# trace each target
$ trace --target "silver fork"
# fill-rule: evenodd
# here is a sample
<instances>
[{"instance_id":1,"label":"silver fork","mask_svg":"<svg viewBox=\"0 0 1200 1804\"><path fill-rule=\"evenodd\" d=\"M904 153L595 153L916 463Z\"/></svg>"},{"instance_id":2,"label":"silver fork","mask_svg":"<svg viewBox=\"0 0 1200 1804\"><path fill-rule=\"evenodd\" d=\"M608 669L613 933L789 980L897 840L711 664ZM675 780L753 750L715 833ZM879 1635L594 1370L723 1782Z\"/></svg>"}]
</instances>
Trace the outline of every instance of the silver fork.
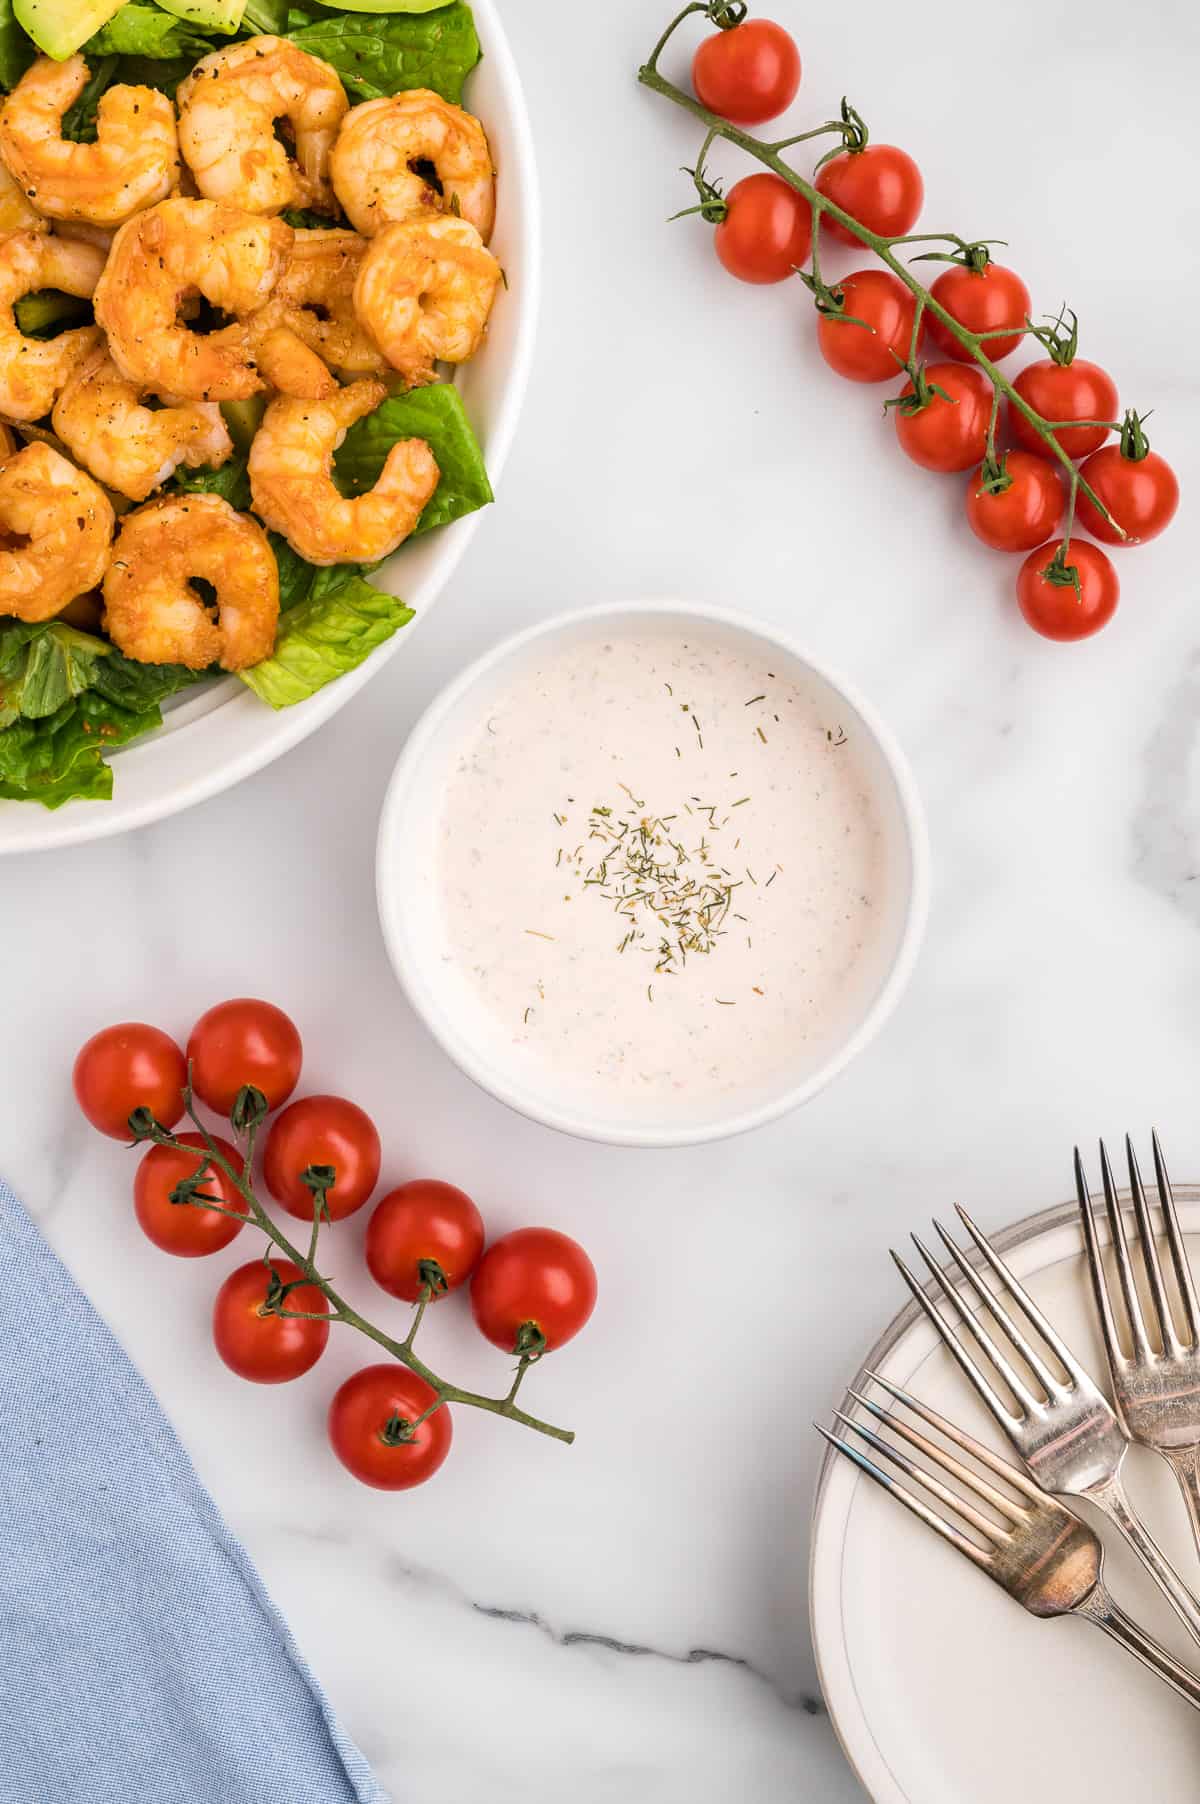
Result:
<instances>
[{"instance_id":1,"label":"silver fork","mask_svg":"<svg viewBox=\"0 0 1200 1804\"><path fill-rule=\"evenodd\" d=\"M1089 1189L1078 1148L1075 1153L1075 1176L1091 1279L1111 1373L1116 1408L1129 1436L1159 1453L1173 1471L1186 1500L1195 1539L1200 1547L1200 1307L1157 1133L1152 1137L1155 1174L1164 1232L1178 1289L1183 1323L1182 1335L1167 1291L1153 1223L1132 1142L1125 1137L1129 1177L1157 1347L1148 1328L1139 1295L1123 1216L1104 1142L1100 1143L1101 1172L1111 1243L1133 1353L1125 1354L1104 1269Z\"/></svg>"},{"instance_id":2,"label":"silver fork","mask_svg":"<svg viewBox=\"0 0 1200 1804\"><path fill-rule=\"evenodd\" d=\"M1001 1481L1004 1492L898 1416L858 1392L849 1393L861 1407L972 1494L966 1499L867 1425L839 1411L837 1420L944 1507L945 1516L846 1440L816 1424L826 1441L960 1552L1036 1618L1076 1615L1096 1624L1195 1707L1200 1710L1200 1679L1179 1663L1115 1605L1103 1582L1103 1550L1095 1531L1015 1469L918 1400L871 1371L866 1375L925 1423Z\"/></svg>"},{"instance_id":3,"label":"silver fork","mask_svg":"<svg viewBox=\"0 0 1200 1804\"><path fill-rule=\"evenodd\" d=\"M1196 1641L1200 1641L1200 1603L1132 1509L1120 1473L1130 1442L1106 1399L961 1205L956 1211L987 1265L1066 1376L1060 1377L995 1292L988 1288L948 1233L937 1223L933 1224L967 1290L977 1299L992 1329L999 1329L1013 1351L1005 1351L960 1298L955 1286L915 1234L912 1238L936 1286L958 1316L962 1335L954 1329L895 1252L892 1256L913 1295L1039 1485L1053 1494L1087 1498L1122 1533ZM1010 1408L979 1360L967 1350L965 1339L969 1337L1014 1401ZM1031 1376L1032 1383L1017 1369L1017 1359Z\"/></svg>"}]
</instances>

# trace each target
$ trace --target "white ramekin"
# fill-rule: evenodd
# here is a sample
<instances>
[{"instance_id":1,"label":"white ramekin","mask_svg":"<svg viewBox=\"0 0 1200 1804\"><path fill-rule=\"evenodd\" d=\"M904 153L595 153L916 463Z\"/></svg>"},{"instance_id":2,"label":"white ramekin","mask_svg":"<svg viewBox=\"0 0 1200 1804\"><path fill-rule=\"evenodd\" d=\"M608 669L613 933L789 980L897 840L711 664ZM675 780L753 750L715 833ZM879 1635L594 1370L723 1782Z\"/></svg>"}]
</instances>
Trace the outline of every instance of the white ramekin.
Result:
<instances>
[{"instance_id":1,"label":"white ramekin","mask_svg":"<svg viewBox=\"0 0 1200 1804\"><path fill-rule=\"evenodd\" d=\"M923 812L905 756L872 707L849 685L779 632L748 617L703 605L651 600L610 605L560 615L498 644L441 691L414 728L395 768L382 809L377 852L377 897L384 938L392 964L411 1004L449 1057L484 1090L531 1118L571 1135L617 1144L663 1147L704 1142L744 1132L779 1116L812 1098L875 1037L894 1008L912 972L928 911L929 853ZM548 641L594 636L600 629L642 630L676 624L681 632L717 629L770 655L771 668L818 680L836 701L839 719L855 725L867 750L863 762L885 835L887 858L881 942L885 949L880 980L848 1020L843 1038L818 1067L766 1096L716 1098L711 1115L659 1121L625 1112L616 1097L581 1103L577 1087L557 1089L553 1067L501 1056L480 1030L478 1012L464 1006L462 977L447 968L444 940L439 940L436 831L445 784L471 725L506 674L545 653Z\"/></svg>"}]
</instances>

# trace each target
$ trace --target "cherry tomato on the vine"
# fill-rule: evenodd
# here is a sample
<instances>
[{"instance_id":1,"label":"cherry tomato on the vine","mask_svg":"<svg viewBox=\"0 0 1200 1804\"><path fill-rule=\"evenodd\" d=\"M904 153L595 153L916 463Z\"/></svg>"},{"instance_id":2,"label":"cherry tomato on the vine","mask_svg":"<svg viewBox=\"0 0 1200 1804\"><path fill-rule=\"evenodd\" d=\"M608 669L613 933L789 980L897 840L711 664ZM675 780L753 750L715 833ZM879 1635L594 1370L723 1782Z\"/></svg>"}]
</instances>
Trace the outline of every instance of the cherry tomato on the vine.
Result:
<instances>
[{"instance_id":1,"label":"cherry tomato on the vine","mask_svg":"<svg viewBox=\"0 0 1200 1804\"><path fill-rule=\"evenodd\" d=\"M758 125L777 116L788 107L799 89L802 63L793 38L783 27L767 19L747 19L704 40L695 53L691 72L694 90L701 103L722 117L741 125Z\"/></svg>"},{"instance_id":2,"label":"cherry tomato on the vine","mask_svg":"<svg viewBox=\"0 0 1200 1804\"><path fill-rule=\"evenodd\" d=\"M902 404L892 408L898 442L907 456L926 469L946 473L964 470L981 461L984 454L994 394L992 384L980 368L954 363L943 363L926 366L923 379L929 396L924 405L908 412ZM915 393L911 379L902 392L902 399Z\"/></svg>"},{"instance_id":3,"label":"cherry tomato on the vine","mask_svg":"<svg viewBox=\"0 0 1200 1804\"><path fill-rule=\"evenodd\" d=\"M1012 384L1019 395L1045 422L1083 420L1102 422L1115 420L1118 406L1117 388L1108 373L1087 359L1076 358L1065 364L1046 358L1028 366L1017 374ZM1073 459L1084 457L1102 445L1111 428L1106 424L1065 428L1052 434L1061 448ZM1035 453L1044 452L1046 444L1017 408L1009 404L1009 418L1012 436L1021 447Z\"/></svg>"},{"instance_id":4,"label":"cherry tomato on the vine","mask_svg":"<svg viewBox=\"0 0 1200 1804\"><path fill-rule=\"evenodd\" d=\"M174 1041L159 1029L144 1023L122 1023L102 1030L88 1040L77 1055L73 1072L74 1093L84 1115L97 1130L118 1140L129 1140L128 1115L145 1106L164 1127L173 1127L184 1114L183 1092L187 1077L184 1056Z\"/></svg>"},{"instance_id":5,"label":"cherry tomato on the vine","mask_svg":"<svg viewBox=\"0 0 1200 1804\"><path fill-rule=\"evenodd\" d=\"M213 1334L217 1352L228 1367L245 1380L267 1384L287 1382L307 1372L323 1354L330 1334L328 1321L301 1319L299 1315L328 1314L329 1304L318 1286L306 1283L288 1294L283 1307L301 1314L287 1317L259 1312L267 1296L273 1272L281 1286L291 1283L304 1275L292 1261L272 1256L269 1268L260 1258L236 1269L225 1280L216 1294L213 1313Z\"/></svg>"},{"instance_id":6,"label":"cherry tomato on the vine","mask_svg":"<svg viewBox=\"0 0 1200 1804\"><path fill-rule=\"evenodd\" d=\"M424 1379L396 1362L368 1366L347 1379L334 1394L328 1414L328 1435L334 1452L349 1472L363 1484L386 1490L409 1489L430 1479L443 1463L451 1446L452 1426L449 1408L443 1403L412 1432L412 1426L438 1395Z\"/></svg>"},{"instance_id":7,"label":"cherry tomato on the vine","mask_svg":"<svg viewBox=\"0 0 1200 1804\"><path fill-rule=\"evenodd\" d=\"M183 1147L196 1149L189 1152L159 1145L150 1147L139 1164L134 1183L135 1214L144 1233L161 1250L182 1257L196 1257L214 1253L230 1243L241 1230L244 1223L201 1204L171 1201L171 1191L195 1175L204 1160L205 1143L201 1134L188 1132L177 1136ZM245 1204L231 1180L218 1166L209 1164L198 1188L228 1209L244 1212ZM225 1140L214 1135L214 1142L222 1156L237 1170L242 1162L235 1148Z\"/></svg>"},{"instance_id":8,"label":"cherry tomato on the vine","mask_svg":"<svg viewBox=\"0 0 1200 1804\"><path fill-rule=\"evenodd\" d=\"M547 1228L527 1228L509 1233L489 1246L472 1280L470 1299L475 1320L484 1336L508 1353L552 1351L577 1334L590 1317L596 1301L596 1274L590 1258L579 1244L562 1233Z\"/></svg>"},{"instance_id":9,"label":"cherry tomato on the vine","mask_svg":"<svg viewBox=\"0 0 1200 1804\"><path fill-rule=\"evenodd\" d=\"M818 316L817 337L821 354L832 369L847 379L860 382L877 382L895 378L910 354L915 302L911 292L894 274L882 269L865 269L845 276L835 289L844 299L844 316L823 313Z\"/></svg>"},{"instance_id":10,"label":"cherry tomato on the vine","mask_svg":"<svg viewBox=\"0 0 1200 1804\"><path fill-rule=\"evenodd\" d=\"M1017 598L1025 619L1039 634L1056 641L1072 641L1088 637L1101 629L1111 619L1119 600L1119 580L1111 561L1101 549L1085 540L1072 538L1065 562L1078 573L1079 594L1071 582L1054 582L1055 562L1064 542L1060 539L1029 553L1017 577Z\"/></svg>"},{"instance_id":11,"label":"cherry tomato on the vine","mask_svg":"<svg viewBox=\"0 0 1200 1804\"><path fill-rule=\"evenodd\" d=\"M762 284L778 282L793 274L807 259L811 246L811 210L808 202L780 177L769 171L742 178L725 197L726 214L714 231L714 247L721 262L732 275L747 283Z\"/></svg>"},{"instance_id":12,"label":"cherry tomato on the vine","mask_svg":"<svg viewBox=\"0 0 1200 1804\"><path fill-rule=\"evenodd\" d=\"M1021 450L1009 450L1001 459L1001 480L1007 480L1004 488L987 488L985 466L981 465L970 476L966 490L966 512L969 526L986 545L1001 551L1025 551L1044 544L1061 523L1066 499L1056 468L1046 459Z\"/></svg>"},{"instance_id":13,"label":"cherry tomato on the vine","mask_svg":"<svg viewBox=\"0 0 1200 1804\"><path fill-rule=\"evenodd\" d=\"M199 1018L186 1045L194 1092L217 1113L227 1117L242 1086L253 1085L263 1093L271 1110L277 1109L289 1098L299 1079L302 1059L301 1036L288 1016L269 1002L240 997L217 1005Z\"/></svg>"},{"instance_id":14,"label":"cherry tomato on the vine","mask_svg":"<svg viewBox=\"0 0 1200 1804\"><path fill-rule=\"evenodd\" d=\"M389 1294L415 1303L428 1281L422 1271L422 1264L435 1263L445 1281L438 1289L454 1290L467 1281L482 1255L485 1238L484 1221L472 1200L462 1190L440 1180L414 1180L385 1195L373 1211L366 1233L365 1258L373 1279Z\"/></svg>"},{"instance_id":15,"label":"cherry tomato on the vine","mask_svg":"<svg viewBox=\"0 0 1200 1804\"><path fill-rule=\"evenodd\" d=\"M869 143L861 148L844 150L819 169L815 181L819 191L870 230L887 238L909 233L920 213L924 196L923 180L916 162L902 149L894 145ZM824 228L836 242L857 246L862 242L838 221L826 215Z\"/></svg>"},{"instance_id":16,"label":"cherry tomato on the vine","mask_svg":"<svg viewBox=\"0 0 1200 1804\"><path fill-rule=\"evenodd\" d=\"M1126 536L1122 538L1112 523L1103 516L1081 489L1076 503L1080 523L1105 543L1135 545L1154 538L1165 529L1175 514L1179 499L1179 485L1171 466L1148 446L1138 417L1131 413L1125 419L1120 444L1104 446L1085 459L1080 471Z\"/></svg>"},{"instance_id":17,"label":"cherry tomato on the vine","mask_svg":"<svg viewBox=\"0 0 1200 1804\"><path fill-rule=\"evenodd\" d=\"M981 270L957 264L946 269L933 283L930 293L963 328L974 333L991 333L1008 326L1015 328L1010 334L986 338L981 349L993 363L1009 355L1021 341L1022 331L1032 304L1028 288L1017 272L989 261ZM943 354L962 361L970 361L970 355L938 317L929 315L929 336Z\"/></svg>"},{"instance_id":18,"label":"cherry tomato on the vine","mask_svg":"<svg viewBox=\"0 0 1200 1804\"><path fill-rule=\"evenodd\" d=\"M273 1121L264 1146L263 1175L268 1192L292 1215L311 1222L313 1215L314 1195L301 1179L309 1166L333 1166L337 1178L326 1196L329 1218L335 1221L350 1215L367 1202L377 1183L381 1160L380 1138L371 1118L353 1102L334 1096L320 1094L290 1103Z\"/></svg>"}]
</instances>

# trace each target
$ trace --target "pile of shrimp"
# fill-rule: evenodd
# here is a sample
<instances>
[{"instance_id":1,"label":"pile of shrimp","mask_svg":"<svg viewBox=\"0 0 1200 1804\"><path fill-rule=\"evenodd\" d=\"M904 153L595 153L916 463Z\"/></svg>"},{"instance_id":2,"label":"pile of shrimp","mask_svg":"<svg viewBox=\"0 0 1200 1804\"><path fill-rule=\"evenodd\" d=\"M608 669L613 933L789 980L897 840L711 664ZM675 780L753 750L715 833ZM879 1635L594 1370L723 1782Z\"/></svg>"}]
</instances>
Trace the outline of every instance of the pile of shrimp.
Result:
<instances>
[{"instance_id":1,"label":"pile of shrimp","mask_svg":"<svg viewBox=\"0 0 1200 1804\"><path fill-rule=\"evenodd\" d=\"M313 565L375 561L389 555L414 529L440 478L431 447L417 438L394 444L373 489L350 500L334 485L332 460L348 429L393 393L438 380L438 365L470 359L482 342L503 271L488 247L495 213L495 169L480 121L430 90L415 90L351 107L335 70L285 39L261 35L206 55L171 98L150 87L114 85L101 96L94 143L66 140L62 120L90 80L85 58L36 60L0 108L0 616L47 621L97 591L102 629L131 660L242 670L271 655L279 613L278 571L267 528ZM218 468L235 453L222 405L259 398L262 411L249 453L251 512L240 512L215 495L161 489L179 468ZM95 321L40 340L22 334L17 307L24 297L48 289L91 302ZM294 230L280 215L293 208L325 215L328 228Z\"/></svg>"}]
</instances>

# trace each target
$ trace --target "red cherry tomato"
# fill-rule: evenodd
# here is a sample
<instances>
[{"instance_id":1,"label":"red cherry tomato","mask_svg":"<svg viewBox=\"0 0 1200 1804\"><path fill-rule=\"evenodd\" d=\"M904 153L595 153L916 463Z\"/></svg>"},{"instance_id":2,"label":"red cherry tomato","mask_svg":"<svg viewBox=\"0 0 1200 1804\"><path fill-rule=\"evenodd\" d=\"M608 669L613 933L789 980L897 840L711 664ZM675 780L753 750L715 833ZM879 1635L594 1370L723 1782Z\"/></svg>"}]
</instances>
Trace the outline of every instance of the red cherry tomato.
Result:
<instances>
[{"instance_id":1,"label":"red cherry tomato","mask_svg":"<svg viewBox=\"0 0 1200 1804\"><path fill-rule=\"evenodd\" d=\"M871 143L860 149L845 150L822 166L815 179L818 190L869 230L889 238L909 232L920 214L924 196L923 181L917 164L904 150L892 145ZM835 241L859 247L862 242L837 221L826 215L822 226Z\"/></svg>"},{"instance_id":2,"label":"red cherry tomato","mask_svg":"<svg viewBox=\"0 0 1200 1804\"><path fill-rule=\"evenodd\" d=\"M1179 485L1171 466L1148 446L1136 416L1129 415L1119 445L1106 445L1089 456L1081 466L1080 475L1091 485L1117 525L1126 531L1124 540L1081 490L1077 497L1077 513L1081 524L1104 543L1133 545L1154 538L1166 528L1178 508Z\"/></svg>"},{"instance_id":3,"label":"red cherry tomato","mask_svg":"<svg viewBox=\"0 0 1200 1804\"><path fill-rule=\"evenodd\" d=\"M1071 641L1088 637L1101 629L1111 619L1119 600L1119 580L1110 559L1098 547L1082 539L1072 539L1066 561L1078 571L1080 590L1078 596L1072 584L1057 585L1047 575L1064 541L1057 540L1029 553L1017 578L1017 598L1025 619L1037 632L1052 640Z\"/></svg>"},{"instance_id":4,"label":"red cherry tomato","mask_svg":"<svg viewBox=\"0 0 1200 1804\"><path fill-rule=\"evenodd\" d=\"M421 1423L410 1440L402 1437L435 1399L437 1393L422 1378L394 1362L366 1367L347 1379L334 1394L328 1414L328 1435L335 1454L352 1475L366 1485L385 1490L404 1490L424 1483L441 1467L453 1441L450 1409L443 1404Z\"/></svg>"},{"instance_id":5,"label":"red cherry tomato","mask_svg":"<svg viewBox=\"0 0 1200 1804\"><path fill-rule=\"evenodd\" d=\"M994 391L986 375L978 367L949 363L929 365L925 371L926 384L945 393L932 393L926 405L909 414L900 405L893 409L897 438L906 455L923 467L938 472L962 471L981 460L985 452ZM914 393L911 380L901 393L906 397Z\"/></svg>"},{"instance_id":6,"label":"red cherry tomato","mask_svg":"<svg viewBox=\"0 0 1200 1804\"><path fill-rule=\"evenodd\" d=\"M1118 407L1117 389L1110 376L1098 365L1077 357L1070 364L1059 364L1048 358L1031 364L1017 374L1012 385L1025 402L1047 422L1074 420L1115 421ZM1064 428L1052 435L1070 458L1083 458L1103 444L1111 428L1102 425ZM1009 405L1009 418L1012 436L1021 447L1037 454L1045 451L1045 444L1016 407Z\"/></svg>"},{"instance_id":7,"label":"red cherry tomato","mask_svg":"<svg viewBox=\"0 0 1200 1804\"><path fill-rule=\"evenodd\" d=\"M134 1182L134 1202L137 1219L146 1236L161 1250L182 1257L199 1257L215 1252L232 1242L244 1224L201 1204L171 1202L171 1191L195 1174L205 1157L205 1142L199 1133L186 1133L178 1136L183 1146L197 1150L187 1152L164 1146L151 1146L140 1163ZM245 1205L234 1184L218 1166L208 1164L200 1189L229 1209L244 1212ZM214 1136L216 1147L236 1170L242 1163L236 1150L224 1139Z\"/></svg>"},{"instance_id":8,"label":"red cherry tomato","mask_svg":"<svg viewBox=\"0 0 1200 1804\"><path fill-rule=\"evenodd\" d=\"M289 1104L273 1121L264 1146L263 1178L269 1192L290 1214L311 1222L313 1214L313 1194L302 1181L302 1175L309 1166L334 1166L337 1180L326 1195L330 1220L339 1220L353 1213L368 1200L378 1180L381 1160L380 1138L370 1117L354 1103L335 1096L316 1095Z\"/></svg>"},{"instance_id":9,"label":"red cherry tomato","mask_svg":"<svg viewBox=\"0 0 1200 1804\"><path fill-rule=\"evenodd\" d=\"M1002 551L1024 551L1043 544L1060 526L1065 506L1064 490L1054 466L1046 459L1024 451L1010 450L1002 458L1002 469L1009 485L994 493L984 488L984 466L975 469L966 487L966 512L969 526L985 544Z\"/></svg>"},{"instance_id":10,"label":"red cherry tomato","mask_svg":"<svg viewBox=\"0 0 1200 1804\"><path fill-rule=\"evenodd\" d=\"M172 1128L184 1114L183 1092L187 1076L184 1056L174 1041L158 1029L143 1023L124 1023L104 1029L88 1040L76 1057L73 1074L74 1094L87 1120L102 1133L119 1140L130 1140L128 1117L137 1108L147 1107L163 1127Z\"/></svg>"},{"instance_id":11,"label":"red cherry tomato","mask_svg":"<svg viewBox=\"0 0 1200 1804\"><path fill-rule=\"evenodd\" d=\"M428 1281L421 1268L431 1262L437 1265L445 1282L434 1291L458 1289L473 1272L483 1251L485 1236L484 1221L472 1200L457 1187L437 1180L414 1180L387 1194L377 1205L368 1224L365 1246L366 1262L373 1278L389 1294L415 1303Z\"/></svg>"},{"instance_id":12,"label":"red cherry tomato","mask_svg":"<svg viewBox=\"0 0 1200 1804\"><path fill-rule=\"evenodd\" d=\"M976 333L990 333L1011 325L1012 333L985 339L982 349L993 363L1009 355L1021 341L1023 328L1032 304L1028 288L1016 272L990 261L980 270L954 264L934 281L930 293L963 328ZM929 337L945 356L968 362L969 354L943 323L931 314L929 320Z\"/></svg>"},{"instance_id":13,"label":"red cherry tomato","mask_svg":"<svg viewBox=\"0 0 1200 1804\"><path fill-rule=\"evenodd\" d=\"M547 1228L525 1228L507 1234L488 1247L471 1283L471 1307L483 1335L506 1352L549 1351L562 1345L580 1331L593 1311L597 1292L596 1275L591 1260L580 1245L562 1233Z\"/></svg>"},{"instance_id":14,"label":"red cherry tomato","mask_svg":"<svg viewBox=\"0 0 1200 1804\"><path fill-rule=\"evenodd\" d=\"M720 261L732 275L748 283L761 284L778 282L793 274L807 259L811 246L811 210L807 201L779 176L766 171L743 178L730 191L725 201L727 212L714 231L714 245Z\"/></svg>"},{"instance_id":15,"label":"red cherry tomato","mask_svg":"<svg viewBox=\"0 0 1200 1804\"><path fill-rule=\"evenodd\" d=\"M323 1354L329 1338L329 1322L259 1313L270 1285L272 1271L283 1286L303 1277L298 1267L288 1260L272 1256L270 1271L260 1258L238 1268L227 1277L216 1294L213 1315L213 1334L217 1352L228 1367L245 1380L267 1384L288 1382L306 1373ZM329 1313L324 1293L315 1285L305 1284L289 1293L283 1307L302 1313Z\"/></svg>"},{"instance_id":16,"label":"red cherry tomato","mask_svg":"<svg viewBox=\"0 0 1200 1804\"><path fill-rule=\"evenodd\" d=\"M187 1046L194 1092L217 1113L228 1117L241 1087L252 1084L263 1093L271 1110L277 1109L288 1099L299 1079L303 1049L298 1031L289 1017L271 1003L242 997L219 1004L204 1013L194 1027Z\"/></svg>"},{"instance_id":17,"label":"red cherry tomato","mask_svg":"<svg viewBox=\"0 0 1200 1804\"><path fill-rule=\"evenodd\" d=\"M844 318L834 314L819 314L817 330L818 344L825 361L840 375L855 382L877 382L895 378L909 356L915 307L914 296L897 277L885 270L865 269L846 276L836 287L844 300Z\"/></svg>"},{"instance_id":18,"label":"red cherry tomato","mask_svg":"<svg viewBox=\"0 0 1200 1804\"><path fill-rule=\"evenodd\" d=\"M724 118L741 125L758 125L781 114L795 97L801 81L801 62L795 42L787 31L770 20L749 19L702 41L693 58L692 77L694 90L701 103Z\"/></svg>"}]
</instances>

